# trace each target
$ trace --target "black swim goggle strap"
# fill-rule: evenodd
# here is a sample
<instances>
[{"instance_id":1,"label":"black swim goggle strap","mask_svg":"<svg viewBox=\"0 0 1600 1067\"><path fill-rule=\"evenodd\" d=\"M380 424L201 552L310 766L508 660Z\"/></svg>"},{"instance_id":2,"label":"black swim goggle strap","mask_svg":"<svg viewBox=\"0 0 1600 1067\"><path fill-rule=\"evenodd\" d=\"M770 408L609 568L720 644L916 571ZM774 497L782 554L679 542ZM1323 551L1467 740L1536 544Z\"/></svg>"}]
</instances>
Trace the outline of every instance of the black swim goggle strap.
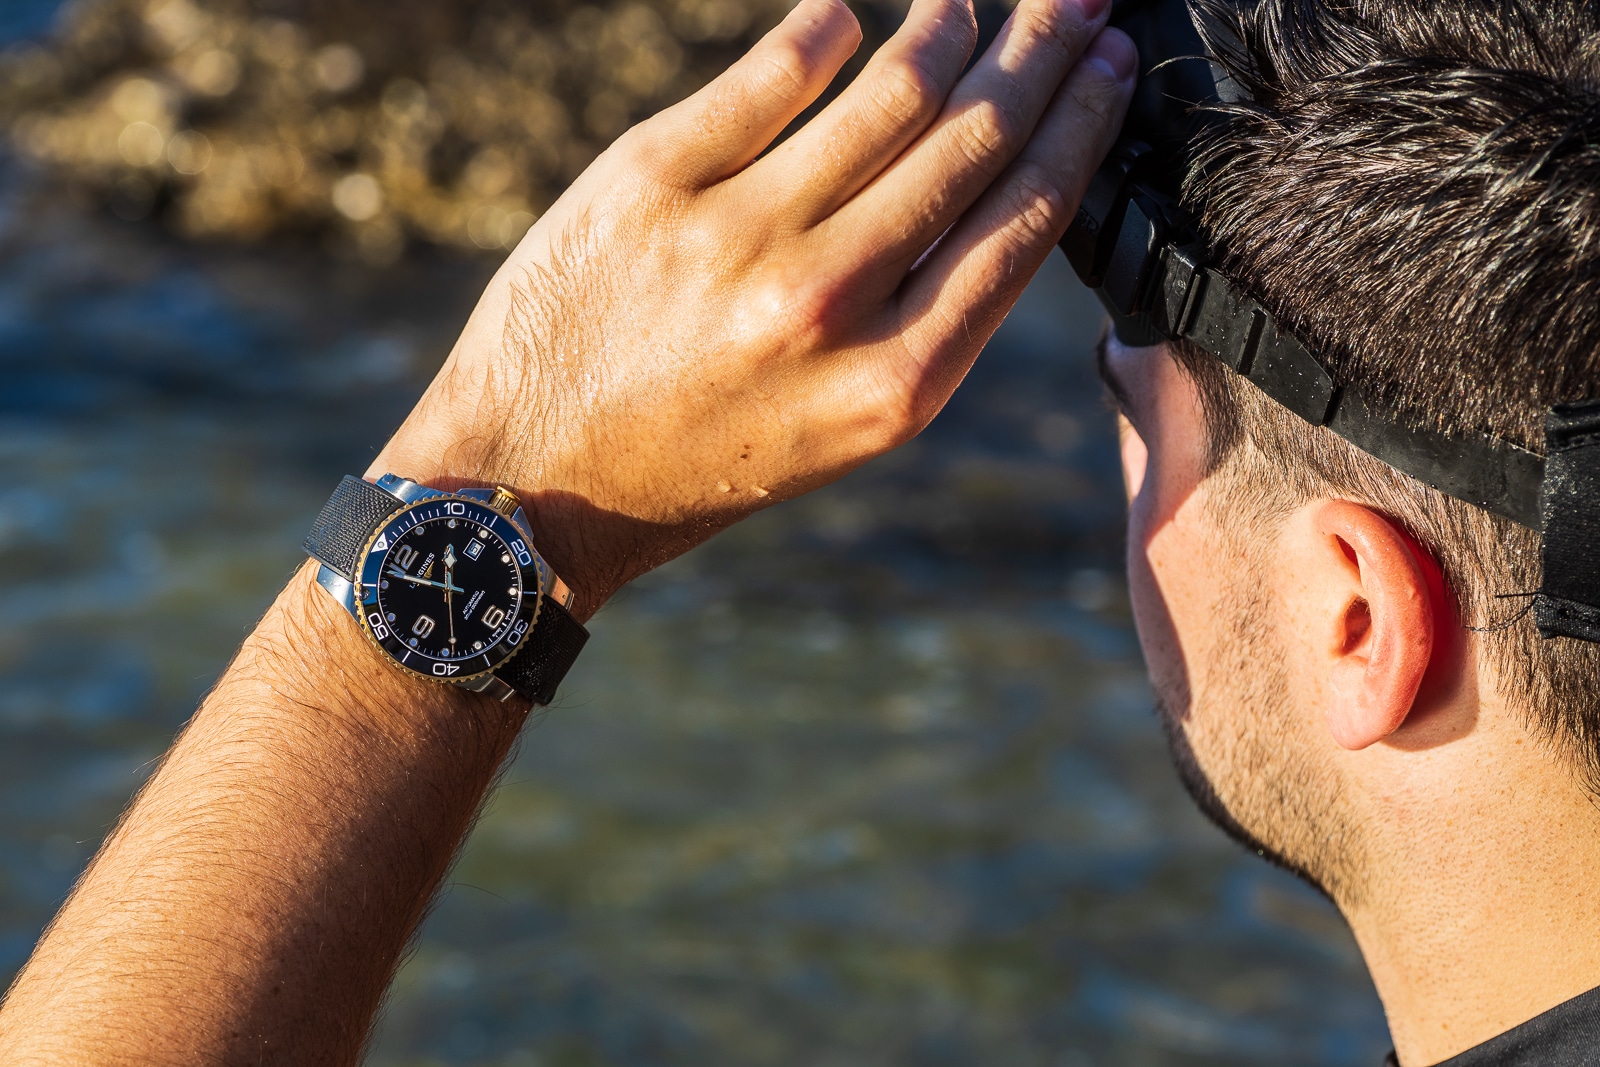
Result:
<instances>
[{"instance_id":1,"label":"black swim goggle strap","mask_svg":"<svg viewBox=\"0 0 1600 1067\"><path fill-rule=\"evenodd\" d=\"M1076 271L1111 314L1119 340L1135 346L1184 339L1220 360L1306 422L1327 428L1371 456L1441 492L1543 533L1544 582L1533 608L1541 635L1600 642L1600 399L1558 406L1547 415L1545 457L1489 435L1458 437L1407 424L1375 404L1355 382L1341 386L1305 346L1237 284L1214 268L1186 215L1170 199L1139 180L1140 166L1152 153L1146 145L1131 141L1122 143L1096 175L1061 245Z\"/></svg>"}]
</instances>

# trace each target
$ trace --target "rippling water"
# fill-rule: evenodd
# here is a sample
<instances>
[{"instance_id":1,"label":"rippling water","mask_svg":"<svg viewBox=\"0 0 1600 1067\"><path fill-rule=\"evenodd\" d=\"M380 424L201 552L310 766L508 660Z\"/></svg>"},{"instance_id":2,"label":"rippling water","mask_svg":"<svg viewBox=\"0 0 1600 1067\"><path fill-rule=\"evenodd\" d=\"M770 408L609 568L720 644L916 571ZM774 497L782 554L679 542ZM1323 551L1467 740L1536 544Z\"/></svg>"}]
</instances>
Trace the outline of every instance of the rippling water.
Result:
<instances>
[{"instance_id":1,"label":"rippling water","mask_svg":"<svg viewBox=\"0 0 1600 1067\"><path fill-rule=\"evenodd\" d=\"M48 29L55 12L59 5L59 0L7 0L6 5L0 9L0 43L40 34Z\"/></svg>"},{"instance_id":2,"label":"rippling water","mask_svg":"<svg viewBox=\"0 0 1600 1067\"><path fill-rule=\"evenodd\" d=\"M1234 849L1193 813L1168 767L1131 631L1120 572L1120 508L1112 435L1086 353L1099 316L1059 259L1036 282L949 409L916 443L818 494L767 512L628 589L593 622L594 639L546 722L530 732L399 978L371 1060L375 1065L788 1065L1376 1064L1388 1046L1380 1010L1343 923L1314 893ZM0 970L14 971L116 814L297 560L300 535L340 473L361 469L437 365L492 265L435 256L374 274L298 252L202 249L75 209L8 165L0 177L0 852ZM0 35L35 31L51 4L6 5Z\"/></svg>"}]
</instances>

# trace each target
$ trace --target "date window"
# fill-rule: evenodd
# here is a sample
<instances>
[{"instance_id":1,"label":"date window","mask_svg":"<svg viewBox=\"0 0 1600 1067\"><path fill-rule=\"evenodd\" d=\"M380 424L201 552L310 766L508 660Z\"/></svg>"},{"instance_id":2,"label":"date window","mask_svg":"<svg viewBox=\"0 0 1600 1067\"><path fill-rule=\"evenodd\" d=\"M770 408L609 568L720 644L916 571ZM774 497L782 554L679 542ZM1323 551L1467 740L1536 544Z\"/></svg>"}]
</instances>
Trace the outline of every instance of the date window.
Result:
<instances>
[{"instance_id":1,"label":"date window","mask_svg":"<svg viewBox=\"0 0 1600 1067\"><path fill-rule=\"evenodd\" d=\"M482 541L473 538L464 549L464 553L467 558L475 561L479 558L485 547Z\"/></svg>"}]
</instances>

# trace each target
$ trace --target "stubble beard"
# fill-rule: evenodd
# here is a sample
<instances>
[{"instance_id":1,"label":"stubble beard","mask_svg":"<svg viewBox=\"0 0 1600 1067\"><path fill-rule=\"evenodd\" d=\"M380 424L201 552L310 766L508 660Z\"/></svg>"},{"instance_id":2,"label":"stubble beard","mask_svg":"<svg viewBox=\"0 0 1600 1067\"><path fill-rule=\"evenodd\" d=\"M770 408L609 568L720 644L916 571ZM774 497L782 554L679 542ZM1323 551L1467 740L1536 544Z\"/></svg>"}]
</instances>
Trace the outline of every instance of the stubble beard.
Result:
<instances>
[{"instance_id":1,"label":"stubble beard","mask_svg":"<svg viewBox=\"0 0 1600 1067\"><path fill-rule=\"evenodd\" d=\"M1354 816L1331 769L1317 765L1308 731L1292 702L1281 642L1274 634L1271 595L1262 568L1252 562L1225 591L1216 613L1219 628L1210 655L1196 658L1204 673L1186 686L1157 683L1156 706L1181 783L1204 815L1246 849L1304 879L1344 909L1358 906L1365 894L1366 869Z\"/></svg>"}]
</instances>

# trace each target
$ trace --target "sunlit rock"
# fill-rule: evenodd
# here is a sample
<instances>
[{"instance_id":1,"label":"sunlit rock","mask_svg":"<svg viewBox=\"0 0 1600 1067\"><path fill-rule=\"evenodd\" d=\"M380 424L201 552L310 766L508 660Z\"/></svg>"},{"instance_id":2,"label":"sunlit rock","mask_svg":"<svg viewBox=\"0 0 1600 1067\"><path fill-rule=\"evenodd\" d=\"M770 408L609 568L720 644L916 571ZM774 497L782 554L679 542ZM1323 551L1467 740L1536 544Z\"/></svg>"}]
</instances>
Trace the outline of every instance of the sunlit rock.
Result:
<instances>
[{"instance_id":1,"label":"sunlit rock","mask_svg":"<svg viewBox=\"0 0 1600 1067\"><path fill-rule=\"evenodd\" d=\"M416 240L494 252L512 247L554 198L610 141L638 120L693 91L726 66L787 11L787 0L637 0L600 6L550 0L515 5L501 0L316 0L81 0L66 7L54 35L0 52L0 122L16 151L127 219L154 217L188 238L247 240L273 234L308 235L375 262L388 262Z\"/></svg>"}]
</instances>

